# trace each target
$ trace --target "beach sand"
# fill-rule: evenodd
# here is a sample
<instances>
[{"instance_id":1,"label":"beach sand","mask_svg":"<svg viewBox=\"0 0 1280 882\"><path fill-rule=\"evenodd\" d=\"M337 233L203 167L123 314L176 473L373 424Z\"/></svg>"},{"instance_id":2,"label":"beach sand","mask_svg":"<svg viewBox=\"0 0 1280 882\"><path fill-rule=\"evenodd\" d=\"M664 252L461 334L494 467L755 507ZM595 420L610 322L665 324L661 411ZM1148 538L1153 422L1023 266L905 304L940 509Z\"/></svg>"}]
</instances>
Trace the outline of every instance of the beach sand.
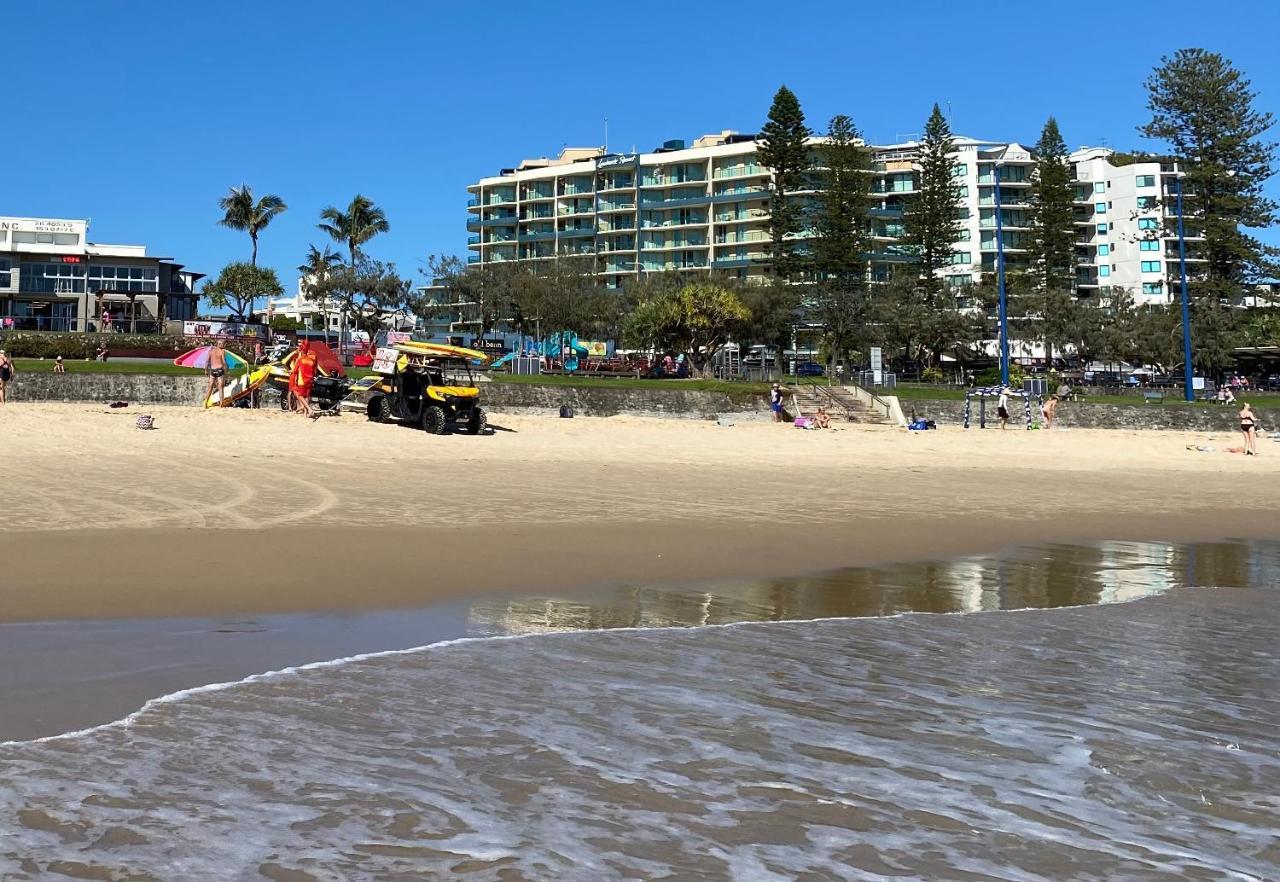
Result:
<instances>
[{"instance_id":1,"label":"beach sand","mask_svg":"<svg viewBox=\"0 0 1280 882\"><path fill-rule=\"evenodd\" d=\"M772 576L989 550L1016 543L1109 539L1269 538L1278 535L1273 502L1280 487L1280 445L1263 439L1259 458L1186 450L1188 443L1222 447L1240 442L1229 434L1066 430L1049 432L944 429L925 433L851 425L821 433L756 421L722 428L713 422L621 417L562 419L493 414L491 436L431 436L403 426L372 424L353 414L311 422L275 411L151 408L157 429L136 430L137 407L113 411L86 404L9 405L0 410L2 512L0 621L198 616L408 607L477 593L563 589L619 582Z\"/></svg>"},{"instance_id":2,"label":"beach sand","mask_svg":"<svg viewBox=\"0 0 1280 882\"><path fill-rule=\"evenodd\" d=\"M34 737L117 719L159 694L299 663L466 634L466 603L472 598L508 594L564 596L617 586L761 579L989 551L1012 545L1115 539L1182 540L1277 537L1274 501L1280 485L1280 446L1264 440L1260 458L1187 451L1187 444L1238 444L1234 436L1162 432L943 430L925 433L851 425L820 433L755 421L722 428L713 422L622 417L563 419L493 414L491 436L438 436L349 415L312 422L276 411L152 408L156 429L136 429L137 407L114 411L89 404L11 404L0 408L0 573L0 739Z\"/></svg>"}]
</instances>

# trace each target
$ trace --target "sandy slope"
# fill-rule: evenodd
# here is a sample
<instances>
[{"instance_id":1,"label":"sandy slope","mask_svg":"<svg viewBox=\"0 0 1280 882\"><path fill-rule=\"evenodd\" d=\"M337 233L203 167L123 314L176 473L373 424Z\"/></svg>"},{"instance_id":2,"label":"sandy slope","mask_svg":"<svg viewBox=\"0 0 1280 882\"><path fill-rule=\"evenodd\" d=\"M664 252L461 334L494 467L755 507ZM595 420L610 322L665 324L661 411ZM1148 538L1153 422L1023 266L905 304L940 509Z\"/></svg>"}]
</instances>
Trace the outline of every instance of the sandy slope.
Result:
<instances>
[{"instance_id":1,"label":"sandy slope","mask_svg":"<svg viewBox=\"0 0 1280 882\"><path fill-rule=\"evenodd\" d=\"M872 426L810 433L767 423L736 424L628 418L566 420L494 415L492 436L435 436L350 415L311 422L278 412L153 408L157 430L135 429L136 408L112 412L93 405L10 404L0 408L0 555L4 574L0 619L205 614L405 605L478 590L536 588L619 580L774 574L987 549L1014 542L1098 538L1206 538L1280 535L1274 504L1280 484L1280 445L1264 439L1260 458L1187 451L1187 444L1235 445L1239 437L1165 432L944 430L922 434Z\"/></svg>"}]
</instances>

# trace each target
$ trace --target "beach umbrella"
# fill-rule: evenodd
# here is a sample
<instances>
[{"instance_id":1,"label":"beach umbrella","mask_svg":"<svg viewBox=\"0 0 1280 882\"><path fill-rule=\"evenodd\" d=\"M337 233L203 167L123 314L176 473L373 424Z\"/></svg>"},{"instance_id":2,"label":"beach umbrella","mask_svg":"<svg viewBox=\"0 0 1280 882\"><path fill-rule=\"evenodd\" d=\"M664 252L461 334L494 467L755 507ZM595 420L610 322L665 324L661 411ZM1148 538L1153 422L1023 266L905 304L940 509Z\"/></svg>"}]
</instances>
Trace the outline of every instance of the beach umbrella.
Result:
<instances>
[{"instance_id":1,"label":"beach umbrella","mask_svg":"<svg viewBox=\"0 0 1280 882\"><path fill-rule=\"evenodd\" d=\"M174 359L174 364L178 366L203 369L208 367L211 353L215 347L209 346L201 346L189 351ZM224 353L228 370L232 371L247 367L247 361L242 357L226 349Z\"/></svg>"}]
</instances>

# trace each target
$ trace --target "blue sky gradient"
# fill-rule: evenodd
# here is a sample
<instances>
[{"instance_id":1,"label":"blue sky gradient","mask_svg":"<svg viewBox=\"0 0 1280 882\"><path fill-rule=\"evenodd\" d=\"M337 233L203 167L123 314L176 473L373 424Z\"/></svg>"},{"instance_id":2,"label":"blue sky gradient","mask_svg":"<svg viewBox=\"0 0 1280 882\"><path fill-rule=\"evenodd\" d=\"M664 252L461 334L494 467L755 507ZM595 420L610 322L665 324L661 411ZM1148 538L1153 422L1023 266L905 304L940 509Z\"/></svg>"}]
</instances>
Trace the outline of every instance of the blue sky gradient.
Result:
<instances>
[{"instance_id":1,"label":"blue sky gradient","mask_svg":"<svg viewBox=\"0 0 1280 882\"><path fill-rule=\"evenodd\" d=\"M52 6L26 2L6 7L4 69L11 99L0 215L92 218L91 240L141 244L212 275L226 262L249 257L248 236L218 227L217 199L236 183L282 195L290 209L262 234L259 262L276 267L289 291L308 244L326 241L315 227L321 209L363 192L386 210L392 229L368 248L416 279L428 253L465 253L465 185L527 157L553 154L566 145L599 145L608 116L610 147L624 151L723 129L756 132L779 83L795 90L814 129L846 112L872 143L895 141L918 132L934 101L940 103L958 134L1034 142L1047 115L1057 116L1069 146L1157 147L1140 139L1135 128L1148 119L1143 81L1162 55L1192 45L1224 53L1253 80L1263 110L1280 111L1280 70L1274 45L1280 13L1276 4L1249 0L1216 5L1168 0L1142 11L1116 4L992 6L985 22L969 7L930 0L896 6L845 2L581 4L367 2L353 5L314 0L230 1L202 4L71 0Z\"/></svg>"}]
</instances>

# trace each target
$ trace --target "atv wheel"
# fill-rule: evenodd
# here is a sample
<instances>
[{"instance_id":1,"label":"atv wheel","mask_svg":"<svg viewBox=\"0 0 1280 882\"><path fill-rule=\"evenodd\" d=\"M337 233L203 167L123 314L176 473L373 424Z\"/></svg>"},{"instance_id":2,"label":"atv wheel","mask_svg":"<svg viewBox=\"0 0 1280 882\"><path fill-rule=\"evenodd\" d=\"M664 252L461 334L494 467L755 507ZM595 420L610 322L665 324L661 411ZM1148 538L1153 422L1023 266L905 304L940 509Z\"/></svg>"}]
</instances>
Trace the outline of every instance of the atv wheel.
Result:
<instances>
[{"instance_id":1,"label":"atv wheel","mask_svg":"<svg viewBox=\"0 0 1280 882\"><path fill-rule=\"evenodd\" d=\"M287 391L281 393L279 397L281 410L286 412L290 411L290 393Z\"/></svg>"},{"instance_id":2,"label":"atv wheel","mask_svg":"<svg viewBox=\"0 0 1280 882\"><path fill-rule=\"evenodd\" d=\"M390 401L386 395L378 395L371 399L367 405L367 415L369 420L382 423L389 422L392 416Z\"/></svg>"},{"instance_id":3,"label":"atv wheel","mask_svg":"<svg viewBox=\"0 0 1280 882\"><path fill-rule=\"evenodd\" d=\"M428 406L423 409L422 422L423 429L430 434L443 434L445 430L446 419L444 410L436 405Z\"/></svg>"},{"instance_id":4,"label":"atv wheel","mask_svg":"<svg viewBox=\"0 0 1280 882\"><path fill-rule=\"evenodd\" d=\"M483 409L479 407L475 407L467 421L466 426L467 433L474 435L483 434L487 427L487 415Z\"/></svg>"}]
</instances>

